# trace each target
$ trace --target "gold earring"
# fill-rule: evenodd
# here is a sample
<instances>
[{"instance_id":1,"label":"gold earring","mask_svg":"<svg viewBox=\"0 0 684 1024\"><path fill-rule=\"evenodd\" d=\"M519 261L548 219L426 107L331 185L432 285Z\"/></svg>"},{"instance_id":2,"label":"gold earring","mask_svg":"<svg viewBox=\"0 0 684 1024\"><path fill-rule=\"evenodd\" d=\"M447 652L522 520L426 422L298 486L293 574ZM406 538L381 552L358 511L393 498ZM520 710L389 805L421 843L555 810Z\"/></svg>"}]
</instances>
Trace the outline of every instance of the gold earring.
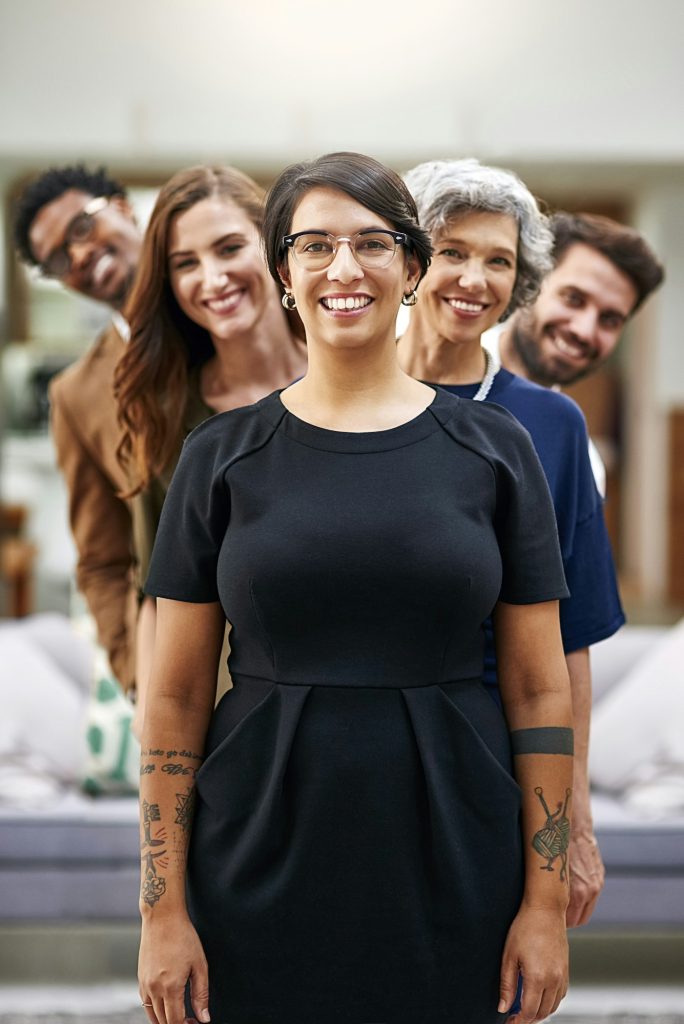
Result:
<instances>
[{"instance_id":1,"label":"gold earring","mask_svg":"<svg viewBox=\"0 0 684 1024\"><path fill-rule=\"evenodd\" d=\"M291 292L285 291L281 298L281 302L284 308L289 311L296 309L296 301L294 297Z\"/></svg>"},{"instance_id":2,"label":"gold earring","mask_svg":"<svg viewBox=\"0 0 684 1024\"><path fill-rule=\"evenodd\" d=\"M417 293L415 289L410 292L404 295L403 296L401 301L403 305L410 307L415 305L417 301Z\"/></svg>"}]
</instances>

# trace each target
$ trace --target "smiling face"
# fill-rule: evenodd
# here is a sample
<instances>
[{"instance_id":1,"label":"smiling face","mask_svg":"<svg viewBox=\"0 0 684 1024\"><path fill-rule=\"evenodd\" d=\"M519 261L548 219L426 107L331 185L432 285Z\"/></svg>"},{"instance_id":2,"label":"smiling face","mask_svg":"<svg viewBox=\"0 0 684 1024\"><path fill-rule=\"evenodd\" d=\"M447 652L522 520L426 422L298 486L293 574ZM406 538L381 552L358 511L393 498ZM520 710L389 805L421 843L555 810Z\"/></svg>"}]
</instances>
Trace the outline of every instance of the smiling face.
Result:
<instances>
[{"instance_id":1,"label":"smiling face","mask_svg":"<svg viewBox=\"0 0 684 1024\"><path fill-rule=\"evenodd\" d=\"M453 343L478 343L482 333L495 324L509 305L516 277L518 234L517 222L512 215L477 211L466 213L450 221L446 229L433 239L434 251L433 261L418 290L418 304L412 314L421 333L427 332Z\"/></svg>"},{"instance_id":2,"label":"smiling face","mask_svg":"<svg viewBox=\"0 0 684 1024\"><path fill-rule=\"evenodd\" d=\"M72 240L68 248L70 267L60 279L64 285L94 300L104 302L116 308L122 307L133 279L139 258L142 238L129 205L123 197L113 196L93 217L87 237ZM55 252L63 246L75 221L96 196L76 189L70 189L39 209L28 231L31 249L38 264L45 264Z\"/></svg>"},{"instance_id":3,"label":"smiling face","mask_svg":"<svg viewBox=\"0 0 684 1024\"><path fill-rule=\"evenodd\" d=\"M338 244L334 259L328 267L313 271L299 264L290 252L281 272L284 283L293 293L309 342L327 344L336 348L359 348L375 341L394 343L394 325L402 296L414 289L419 276L418 262L400 244L388 266L370 269L362 267L356 260L349 244L343 242ZM395 226L343 192L325 188L314 188L303 196L294 212L290 232L310 231L327 232L336 237L347 237L373 229L395 230Z\"/></svg>"},{"instance_id":4,"label":"smiling face","mask_svg":"<svg viewBox=\"0 0 684 1024\"><path fill-rule=\"evenodd\" d=\"M604 255L588 245L577 243L569 248L558 265L545 279L538 299L530 309L519 311L512 326L511 340L531 379L546 386L557 384L567 385L595 371L615 349L625 324L637 300L637 291L631 279Z\"/></svg>"},{"instance_id":5,"label":"smiling face","mask_svg":"<svg viewBox=\"0 0 684 1024\"><path fill-rule=\"evenodd\" d=\"M245 212L230 199L214 196L200 201L174 218L169 232L168 269L174 295L182 311L193 321L206 329L213 339L221 340L252 330L261 319L269 303L275 296L275 286L269 275L261 253L259 232Z\"/></svg>"}]
</instances>

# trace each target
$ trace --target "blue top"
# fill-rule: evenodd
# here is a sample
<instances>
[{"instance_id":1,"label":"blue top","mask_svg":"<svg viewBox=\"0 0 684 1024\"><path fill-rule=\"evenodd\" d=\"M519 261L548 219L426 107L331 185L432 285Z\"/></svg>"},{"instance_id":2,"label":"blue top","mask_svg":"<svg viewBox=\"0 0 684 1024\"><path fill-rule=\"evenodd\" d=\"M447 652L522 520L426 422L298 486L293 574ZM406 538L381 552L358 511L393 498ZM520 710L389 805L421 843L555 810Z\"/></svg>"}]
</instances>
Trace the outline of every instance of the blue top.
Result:
<instances>
[{"instance_id":1,"label":"blue top","mask_svg":"<svg viewBox=\"0 0 684 1024\"><path fill-rule=\"evenodd\" d=\"M530 434L547 478L555 509L563 564L570 596L560 601L560 619L564 650L568 653L591 645L614 634L625 621L617 588L613 559L604 519L602 501L596 487L588 452L588 437L584 416L576 403L565 395L536 385L501 368L497 373L486 401L498 404L511 412ZM496 687L496 665L491 627L488 622L485 662L485 682ZM440 385L441 388L459 397L472 398L480 385Z\"/></svg>"}]
</instances>

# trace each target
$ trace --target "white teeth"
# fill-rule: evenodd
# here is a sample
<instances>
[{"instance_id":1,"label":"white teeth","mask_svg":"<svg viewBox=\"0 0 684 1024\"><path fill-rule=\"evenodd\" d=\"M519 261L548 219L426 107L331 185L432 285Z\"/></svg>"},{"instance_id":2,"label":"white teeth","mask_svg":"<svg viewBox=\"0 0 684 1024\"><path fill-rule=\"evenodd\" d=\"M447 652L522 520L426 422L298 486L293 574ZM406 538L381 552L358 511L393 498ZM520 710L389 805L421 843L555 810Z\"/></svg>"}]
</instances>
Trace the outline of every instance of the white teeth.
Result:
<instances>
[{"instance_id":1,"label":"white teeth","mask_svg":"<svg viewBox=\"0 0 684 1024\"><path fill-rule=\"evenodd\" d=\"M108 253L104 253L98 260L92 272L92 281L96 286L100 285L114 262L113 256Z\"/></svg>"},{"instance_id":2,"label":"white teeth","mask_svg":"<svg viewBox=\"0 0 684 1024\"><path fill-rule=\"evenodd\" d=\"M327 297L322 300L323 305L328 309L341 311L359 309L368 305L372 300L366 296L348 296L339 298L333 297Z\"/></svg>"},{"instance_id":3,"label":"white teeth","mask_svg":"<svg viewBox=\"0 0 684 1024\"><path fill-rule=\"evenodd\" d=\"M448 299L448 304L454 308L464 310L464 311L477 313L482 312L485 307L480 303L473 303L458 299Z\"/></svg>"},{"instance_id":4,"label":"white teeth","mask_svg":"<svg viewBox=\"0 0 684 1024\"><path fill-rule=\"evenodd\" d=\"M206 304L210 310L218 314L224 314L230 311L237 306L242 296L242 290L223 297L211 300L207 300Z\"/></svg>"},{"instance_id":5,"label":"white teeth","mask_svg":"<svg viewBox=\"0 0 684 1024\"><path fill-rule=\"evenodd\" d=\"M588 354L588 348L584 343L563 337L555 332L552 336L552 340L560 352L573 358L585 358Z\"/></svg>"}]
</instances>

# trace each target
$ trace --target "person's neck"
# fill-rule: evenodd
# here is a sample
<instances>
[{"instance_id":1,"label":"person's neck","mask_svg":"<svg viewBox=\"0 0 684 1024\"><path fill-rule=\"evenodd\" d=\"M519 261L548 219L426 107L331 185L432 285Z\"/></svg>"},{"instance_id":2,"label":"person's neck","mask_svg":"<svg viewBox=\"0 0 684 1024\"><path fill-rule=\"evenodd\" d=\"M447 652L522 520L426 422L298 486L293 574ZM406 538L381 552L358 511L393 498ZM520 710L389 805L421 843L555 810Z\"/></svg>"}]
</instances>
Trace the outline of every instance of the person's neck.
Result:
<instances>
[{"instance_id":1,"label":"person's neck","mask_svg":"<svg viewBox=\"0 0 684 1024\"><path fill-rule=\"evenodd\" d=\"M356 349L338 349L309 343L309 361L306 376L288 389L284 396L284 403L295 415L316 425L337 430L378 430L393 427L415 415L428 405L432 397L424 386L407 376L399 366L396 356L396 343L393 335L389 335L385 343Z\"/></svg>"},{"instance_id":2,"label":"person's neck","mask_svg":"<svg viewBox=\"0 0 684 1024\"><path fill-rule=\"evenodd\" d=\"M286 318L279 304L270 303L257 325L247 332L224 339L212 337L215 353L205 365L203 373L203 389L205 396L222 395L245 388L261 391L270 390L289 384L297 374L303 371L306 360L306 350L303 342L293 337Z\"/></svg>"},{"instance_id":3,"label":"person's neck","mask_svg":"<svg viewBox=\"0 0 684 1024\"><path fill-rule=\"evenodd\" d=\"M417 379L437 384L469 384L481 381L486 370L486 361L479 338L458 342L452 341L432 332L413 317L405 334L398 340L397 347L399 362L404 372Z\"/></svg>"},{"instance_id":4,"label":"person's neck","mask_svg":"<svg viewBox=\"0 0 684 1024\"><path fill-rule=\"evenodd\" d=\"M513 338L514 332L515 318L513 318L506 325L499 338L499 359L503 368L518 376L529 380L533 379L530 374L528 368L520 356L515 346Z\"/></svg>"}]
</instances>

